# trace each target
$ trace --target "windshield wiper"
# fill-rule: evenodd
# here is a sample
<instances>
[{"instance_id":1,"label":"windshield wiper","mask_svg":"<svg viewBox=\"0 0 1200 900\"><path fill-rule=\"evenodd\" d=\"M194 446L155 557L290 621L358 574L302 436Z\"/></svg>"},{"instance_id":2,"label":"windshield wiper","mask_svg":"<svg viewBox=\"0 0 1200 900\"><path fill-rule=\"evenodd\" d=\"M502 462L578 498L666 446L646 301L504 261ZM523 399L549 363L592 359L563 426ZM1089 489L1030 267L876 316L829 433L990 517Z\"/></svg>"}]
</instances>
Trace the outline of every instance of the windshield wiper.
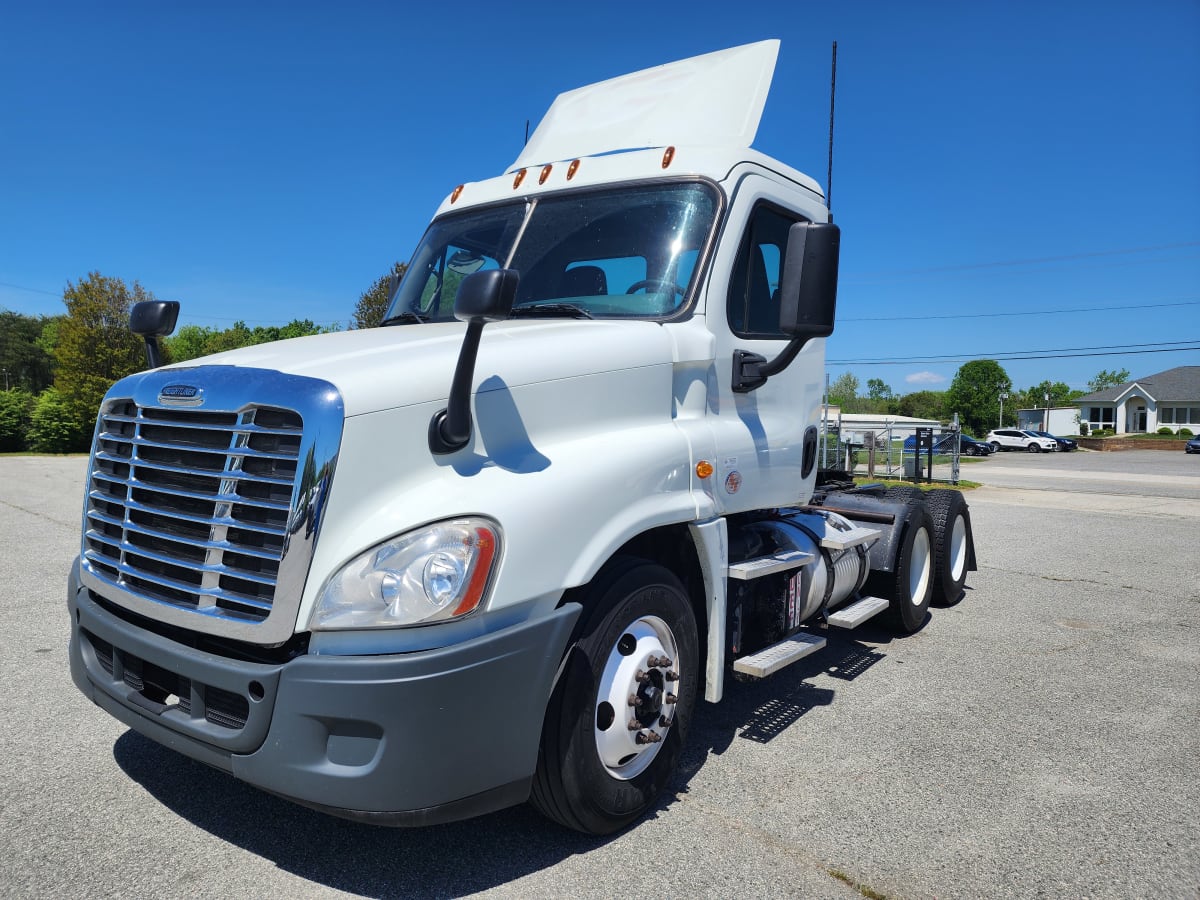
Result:
<instances>
[{"instance_id":1,"label":"windshield wiper","mask_svg":"<svg viewBox=\"0 0 1200 900\"><path fill-rule=\"evenodd\" d=\"M594 319L593 315L583 308L574 304L555 302L532 304L513 307L510 317L514 318L525 317L564 317L582 319Z\"/></svg>"},{"instance_id":2,"label":"windshield wiper","mask_svg":"<svg viewBox=\"0 0 1200 900\"><path fill-rule=\"evenodd\" d=\"M402 323L411 323L424 324L426 320L413 311L405 311L389 317L383 320L380 325L384 326Z\"/></svg>"}]
</instances>

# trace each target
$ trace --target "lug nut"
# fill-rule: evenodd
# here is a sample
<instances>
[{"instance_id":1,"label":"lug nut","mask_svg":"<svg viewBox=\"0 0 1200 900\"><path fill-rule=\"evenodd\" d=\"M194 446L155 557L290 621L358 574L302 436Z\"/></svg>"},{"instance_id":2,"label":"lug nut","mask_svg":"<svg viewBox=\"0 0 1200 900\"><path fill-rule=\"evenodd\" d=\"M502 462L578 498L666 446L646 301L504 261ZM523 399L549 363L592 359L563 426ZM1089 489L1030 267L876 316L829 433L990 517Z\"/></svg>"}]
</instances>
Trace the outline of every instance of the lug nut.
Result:
<instances>
[{"instance_id":1,"label":"lug nut","mask_svg":"<svg viewBox=\"0 0 1200 900\"><path fill-rule=\"evenodd\" d=\"M635 737L635 743L641 745L654 743L658 743L662 740L661 736L652 731L640 731Z\"/></svg>"},{"instance_id":2,"label":"lug nut","mask_svg":"<svg viewBox=\"0 0 1200 900\"><path fill-rule=\"evenodd\" d=\"M677 703L677 699L676 695L668 692L665 696L665 703L670 705Z\"/></svg>"},{"instance_id":3,"label":"lug nut","mask_svg":"<svg viewBox=\"0 0 1200 900\"><path fill-rule=\"evenodd\" d=\"M665 676L665 680L669 682L673 682L678 681L679 677L678 673L674 671L668 671Z\"/></svg>"},{"instance_id":4,"label":"lug nut","mask_svg":"<svg viewBox=\"0 0 1200 900\"><path fill-rule=\"evenodd\" d=\"M628 705L632 707L641 706L643 701L635 694L630 694L627 701Z\"/></svg>"},{"instance_id":5,"label":"lug nut","mask_svg":"<svg viewBox=\"0 0 1200 900\"><path fill-rule=\"evenodd\" d=\"M635 718L631 718L627 724L628 730L633 731L637 731L643 727L641 723Z\"/></svg>"},{"instance_id":6,"label":"lug nut","mask_svg":"<svg viewBox=\"0 0 1200 900\"><path fill-rule=\"evenodd\" d=\"M649 677L645 671L638 669L635 674L635 681L639 683L644 683Z\"/></svg>"},{"instance_id":7,"label":"lug nut","mask_svg":"<svg viewBox=\"0 0 1200 900\"><path fill-rule=\"evenodd\" d=\"M672 720L667 719L666 715L660 715L659 720L659 725L664 728L668 728L672 725Z\"/></svg>"}]
</instances>

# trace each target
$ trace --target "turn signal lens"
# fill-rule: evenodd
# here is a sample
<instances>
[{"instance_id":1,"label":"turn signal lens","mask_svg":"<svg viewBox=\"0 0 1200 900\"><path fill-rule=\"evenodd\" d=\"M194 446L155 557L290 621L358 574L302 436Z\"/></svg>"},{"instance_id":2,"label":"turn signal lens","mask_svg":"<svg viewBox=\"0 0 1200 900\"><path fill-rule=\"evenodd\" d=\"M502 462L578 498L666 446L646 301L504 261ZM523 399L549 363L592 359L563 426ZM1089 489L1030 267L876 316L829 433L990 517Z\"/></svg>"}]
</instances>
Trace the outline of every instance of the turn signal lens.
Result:
<instances>
[{"instance_id":1,"label":"turn signal lens","mask_svg":"<svg viewBox=\"0 0 1200 900\"><path fill-rule=\"evenodd\" d=\"M548 178L552 170L552 164L547 164L543 168L539 177L539 185L544 184Z\"/></svg>"},{"instance_id":2,"label":"turn signal lens","mask_svg":"<svg viewBox=\"0 0 1200 900\"><path fill-rule=\"evenodd\" d=\"M527 169L521 168L517 173L514 179L513 186L514 190L520 187L527 173Z\"/></svg>"},{"instance_id":3,"label":"turn signal lens","mask_svg":"<svg viewBox=\"0 0 1200 900\"><path fill-rule=\"evenodd\" d=\"M453 191L450 197L451 204L455 203L461 194L464 188L464 184L459 184Z\"/></svg>"},{"instance_id":4,"label":"turn signal lens","mask_svg":"<svg viewBox=\"0 0 1200 900\"><path fill-rule=\"evenodd\" d=\"M661 165L663 169L668 168L673 160L675 153L675 148L672 146L668 146L664 152Z\"/></svg>"},{"instance_id":5,"label":"turn signal lens","mask_svg":"<svg viewBox=\"0 0 1200 900\"><path fill-rule=\"evenodd\" d=\"M714 468L710 462L701 459L696 465L696 475L701 479L709 478L714 473Z\"/></svg>"},{"instance_id":6,"label":"turn signal lens","mask_svg":"<svg viewBox=\"0 0 1200 900\"><path fill-rule=\"evenodd\" d=\"M580 159L575 159L570 164L567 171L566 177L568 181L572 179L576 173L580 165Z\"/></svg>"}]
</instances>

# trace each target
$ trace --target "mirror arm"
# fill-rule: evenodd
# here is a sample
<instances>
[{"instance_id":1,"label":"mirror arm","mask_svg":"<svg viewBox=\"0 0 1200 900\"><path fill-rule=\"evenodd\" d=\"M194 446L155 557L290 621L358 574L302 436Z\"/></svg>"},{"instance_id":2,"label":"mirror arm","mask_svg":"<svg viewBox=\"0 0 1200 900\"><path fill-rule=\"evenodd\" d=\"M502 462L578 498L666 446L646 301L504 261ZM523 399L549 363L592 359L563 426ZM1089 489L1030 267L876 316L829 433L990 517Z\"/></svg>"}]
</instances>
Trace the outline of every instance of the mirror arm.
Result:
<instances>
[{"instance_id":1,"label":"mirror arm","mask_svg":"<svg viewBox=\"0 0 1200 900\"><path fill-rule=\"evenodd\" d=\"M431 452L438 455L445 455L463 448L469 442L472 431L472 419L470 411L471 388L479 345L485 319L472 319L468 324L453 378L446 408L435 414L429 424L428 441Z\"/></svg>"},{"instance_id":2,"label":"mirror arm","mask_svg":"<svg viewBox=\"0 0 1200 900\"><path fill-rule=\"evenodd\" d=\"M792 338L779 355L769 362L762 355L742 350L735 350L733 354L733 370L732 391L738 393L746 393L754 390L766 383L767 379L783 371L793 360L810 338L807 336Z\"/></svg>"}]
</instances>

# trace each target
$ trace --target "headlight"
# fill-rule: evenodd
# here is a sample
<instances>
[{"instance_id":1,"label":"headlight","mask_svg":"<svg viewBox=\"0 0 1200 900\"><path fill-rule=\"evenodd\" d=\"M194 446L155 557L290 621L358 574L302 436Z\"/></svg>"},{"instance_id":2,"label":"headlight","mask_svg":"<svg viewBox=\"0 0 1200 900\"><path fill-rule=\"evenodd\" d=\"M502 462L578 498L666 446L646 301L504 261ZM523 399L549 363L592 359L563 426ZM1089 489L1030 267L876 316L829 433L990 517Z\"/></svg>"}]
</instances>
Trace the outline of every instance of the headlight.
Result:
<instances>
[{"instance_id":1,"label":"headlight","mask_svg":"<svg viewBox=\"0 0 1200 900\"><path fill-rule=\"evenodd\" d=\"M313 630L390 627L424 624L455 618L474 611L484 598L498 554L498 528L484 519L470 518L434 524L390 540L357 557L336 573L323 587L309 624Z\"/></svg>"}]
</instances>

